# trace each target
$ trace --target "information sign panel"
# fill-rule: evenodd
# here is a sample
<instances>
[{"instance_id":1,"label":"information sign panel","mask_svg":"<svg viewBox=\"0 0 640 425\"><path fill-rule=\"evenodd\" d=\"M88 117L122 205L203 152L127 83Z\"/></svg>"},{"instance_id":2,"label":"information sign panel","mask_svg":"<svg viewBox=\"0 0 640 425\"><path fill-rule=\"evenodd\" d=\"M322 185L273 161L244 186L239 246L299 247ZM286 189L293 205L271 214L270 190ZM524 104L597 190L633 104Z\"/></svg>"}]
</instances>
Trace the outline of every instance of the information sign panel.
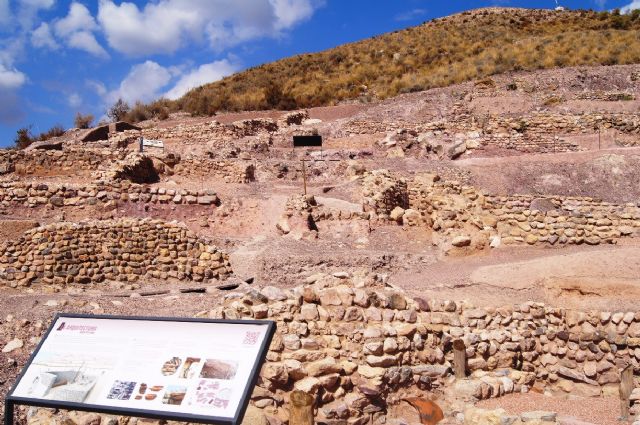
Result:
<instances>
[{"instance_id":1,"label":"information sign panel","mask_svg":"<svg viewBox=\"0 0 640 425\"><path fill-rule=\"evenodd\" d=\"M312 135L308 136L293 136L293 144L294 148L297 147L322 147L322 143L323 141L322 136L316 135Z\"/></svg>"},{"instance_id":2,"label":"information sign panel","mask_svg":"<svg viewBox=\"0 0 640 425\"><path fill-rule=\"evenodd\" d=\"M147 147L164 148L164 144L163 141L159 140L143 139L143 146Z\"/></svg>"},{"instance_id":3,"label":"information sign panel","mask_svg":"<svg viewBox=\"0 0 640 425\"><path fill-rule=\"evenodd\" d=\"M7 397L8 410L12 410L12 404L20 404L125 415L215 424L237 424L241 421L275 330L275 323L270 321L232 321L197 319L80 315L62 314L57 316Z\"/></svg>"}]
</instances>

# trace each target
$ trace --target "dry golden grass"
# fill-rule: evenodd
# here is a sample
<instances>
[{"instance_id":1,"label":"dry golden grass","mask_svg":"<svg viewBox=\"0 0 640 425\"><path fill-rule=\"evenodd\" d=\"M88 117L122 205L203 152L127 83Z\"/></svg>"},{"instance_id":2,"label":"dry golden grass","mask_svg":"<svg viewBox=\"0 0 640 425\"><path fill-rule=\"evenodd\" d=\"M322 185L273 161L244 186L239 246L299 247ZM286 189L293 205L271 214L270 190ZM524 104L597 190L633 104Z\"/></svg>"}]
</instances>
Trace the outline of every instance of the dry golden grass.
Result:
<instances>
[{"instance_id":1,"label":"dry golden grass","mask_svg":"<svg viewBox=\"0 0 640 425\"><path fill-rule=\"evenodd\" d=\"M480 9L436 20L421 25L313 54L300 55L252 68L219 81L196 88L171 105L171 109L187 111L196 114L210 114L218 110L288 109L326 105L349 99L383 99L403 93L450 85L509 71L528 70L585 65L627 64L640 62L640 14L636 12L628 15L582 11L558 12L547 10L505 9Z\"/></svg>"}]
</instances>

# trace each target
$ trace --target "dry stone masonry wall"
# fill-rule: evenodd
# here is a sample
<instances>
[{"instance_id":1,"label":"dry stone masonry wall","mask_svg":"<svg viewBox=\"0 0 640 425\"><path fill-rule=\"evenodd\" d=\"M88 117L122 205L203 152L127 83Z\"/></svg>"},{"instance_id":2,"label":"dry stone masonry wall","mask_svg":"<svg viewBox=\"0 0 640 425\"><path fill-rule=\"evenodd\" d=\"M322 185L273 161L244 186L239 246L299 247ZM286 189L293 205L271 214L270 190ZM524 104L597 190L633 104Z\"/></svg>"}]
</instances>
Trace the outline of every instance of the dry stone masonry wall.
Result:
<instances>
[{"instance_id":1,"label":"dry stone masonry wall","mask_svg":"<svg viewBox=\"0 0 640 425\"><path fill-rule=\"evenodd\" d=\"M408 182L384 169L364 173L362 180L363 203L378 219L390 219L406 225L424 225L445 236L450 242L460 237L454 246L464 247L472 245L479 248L504 244L587 244L616 243L621 237L634 237L640 235L640 203L615 204L588 197L535 196L527 195L497 196L484 193L471 186L466 186L454 181L442 181L437 175L421 172Z\"/></svg>"},{"instance_id":2,"label":"dry stone masonry wall","mask_svg":"<svg viewBox=\"0 0 640 425\"><path fill-rule=\"evenodd\" d=\"M524 391L541 384L557 391L589 395L612 394L617 388L620 368L631 365L640 373L640 314L632 312L579 312L554 308L538 303L487 309L475 308L467 303L410 298L400 291L386 287L382 276L362 274L341 273L315 275L307 279L309 283L289 291L272 287L227 300L226 305L208 312L209 317L270 319L277 321L278 331L271 347L252 401L269 415L277 415L293 388L316 394L319 402L319 423L336 424L348 419L350 424L367 424L384 415L408 393L419 394L423 391L453 391L469 401L500 396L507 393ZM452 377L452 342L457 339L465 341L470 379L454 381Z\"/></svg>"},{"instance_id":3,"label":"dry stone masonry wall","mask_svg":"<svg viewBox=\"0 0 640 425\"><path fill-rule=\"evenodd\" d=\"M213 206L221 203L215 192L207 190L199 191L184 189L172 189L153 187L123 181L121 182L112 182L89 185L62 185L30 183L0 183L0 206L7 207L20 205L28 207L47 206L60 207L90 205L100 205L110 203L123 202L180 205L190 205Z\"/></svg>"},{"instance_id":4,"label":"dry stone masonry wall","mask_svg":"<svg viewBox=\"0 0 640 425\"><path fill-rule=\"evenodd\" d=\"M296 389L311 393L316 399L318 424L337 425L397 424L392 419L407 397L431 398L434 394L447 403L447 415L464 414L464 424L471 424L484 414L469 408L470 404L478 400L544 388L559 393L590 396L617 396L621 369L632 366L636 374L640 371L640 314L635 312L575 311L556 308L533 302L498 308L477 308L468 303L408 297L403 291L386 286L384 276L365 272L310 275L304 285L288 290L268 286L261 289L227 295L221 305L197 315L209 318L275 320L277 331L251 398L252 415L261 411L270 423L281 424L288 420L289 393ZM465 342L468 369L466 379L455 379L453 375L453 343L456 339ZM51 412L41 410L29 417L29 424L42 424L51 419ZM71 412L68 424L86 423L87 417ZM93 414L92 420L128 422L126 418L103 417ZM523 422L530 422L531 415L523 413ZM637 389L632 395L632 401L640 399ZM639 404L632 406L632 414L638 413Z\"/></svg>"},{"instance_id":5,"label":"dry stone masonry wall","mask_svg":"<svg viewBox=\"0 0 640 425\"><path fill-rule=\"evenodd\" d=\"M75 149L71 150L43 150L21 151L6 150L0 151L0 174L18 173L19 174L31 174L41 172L50 173L63 171L69 173L76 173L81 170L93 171L99 169L102 164L122 160L126 154L125 152L106 149Z\"/></svg>"},{"instance_id":6,"label":"dry stone masonry wall","mask_svg":"<svg viewBox=\"0 0 640 425\"><path fill-rule=\"evenodd\" d=\"M575 197L493 196L482 193L471 187L461 185L455 182L437 182L425 184L425 180L416 179L409 193L411 207L421 212L426 223L432 225L434 230L453 235L462 231L472 232L480 235L484 243L496 237L503 243L509 244L520 243L534 244L538 243L555 244L586 244L614 243L621 237L636 236L640 228L640 205L631 203L622 205L613 204L587 197Z\"/></svg>"},{"instance_id":7,"label":"dry stone masonry wall","mask_svg":"<svg viewBox=\"0 0 640 425\"><path fill-rule=\"evenodd\" d=\"M384 134L392 135L400 132L416 134L415 141L430 147L440 145L444 142L456 144L461 143L465 145L464 151L491 147L526 152L544 153L577 151L581 149L579 145L562 137L564 135L591 134L599 130L614 129L624 134L635 135L640 134L640 119L637 114L627 113L606 113L564 114L541 112L517 117L489 115L480 119L471 115L464 109L463 104L458 104L451 119L425 123L365 121L356 120L350 121L337 135L342 137L359 134ZM433 149L438 153L443 149Z\"/></svg>"},{"instance_id":8,"label":"dry stone masonry wall","mask_svg":"<svg viewBox=\"0 0 640 425\"><path fill-rule=\"evenodd\" d=\"M179 141L183 144L188 145L198 145L211 143L219 146L230 140L276 132L279 128L278 124L275 120L264 118L258 118L238 121L231 124L222 124L216 121L196 124L179 124L173 127L167 128L155 128L143 129L139 131L128 131L114 135L109 139L115 142L130 140L141 136L148 139L157 139L165 141Z\"/></svg>"},{"instance_id":9,"label":"dry stone masonry wall","mask_svg":"<svg viewBox=\"0 0 640 425\"><path fill-rule=\"evenodd\" d=\"M379 214L390 214L395 207L408 208L409 202L406 179L395 176L387 170L375 170L370 172L366 172L362 179L362 192L365 209L375 211Z\"/></svg>"},{"instance_id":10,"label":"dry stone masonry wall","mask_svg":"<svg viewBox=\"0 0 640 425\"><path fill-rule=\"evenodd\" d=\"M249 161L223 161L206 158L187 158L181 160L171 169L173 174L187 177L210 176L218 178L227 183L248 183L255 180L255 165Z\"/></svg>"},{"instance_id":11,"label":"dry stone masonry wall","mask_svg":"<svg viewBox=\"0 0 640 425\"><path fill-rule=\"evenodd\" d=\"M0 244L0 282L13 287L26 286L37 283L62 285L75 283L86 284L107 281L136 281L142 278L173 279L200 281L225 278L232 272L227 255L198 237L183 226L158 220L142 219L125 219L121 220L97 221L78 223L59 223L29 230L18 239Z\"/></svg>"}]
</instances>

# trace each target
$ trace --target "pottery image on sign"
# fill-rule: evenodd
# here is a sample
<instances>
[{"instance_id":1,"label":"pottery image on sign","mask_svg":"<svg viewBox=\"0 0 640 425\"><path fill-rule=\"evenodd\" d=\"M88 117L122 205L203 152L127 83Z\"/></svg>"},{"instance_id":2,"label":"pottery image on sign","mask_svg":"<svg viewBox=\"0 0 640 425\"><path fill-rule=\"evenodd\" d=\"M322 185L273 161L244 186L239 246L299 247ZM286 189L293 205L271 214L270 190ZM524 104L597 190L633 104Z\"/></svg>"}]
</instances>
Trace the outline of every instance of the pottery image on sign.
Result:
<instances>
[{"instance_id":1,"label":"pottery image on sign","mask_svg":"<svg viewBox=\"0 0 640 425\"><path fill-rule=\"evenodd\" d=\"M176 405L180 405L184 399L186 394L187 388L184 386L176 386L172 385L168 386L163 398L162 402L165 404Z\"/></svg>"},{"instance_id":2,"label":"pottery image on sign","mask_svg":"<svg viewBox=\"0 0 640 425\"><path fill-rule=\"evenodd\" d=\"M230 380L234 378L237 371L238 363L230 360L206 359L200 375L201 378L213 379Z\"/></svg>"},{"instance_id":3,"label":"pottery image on sign","mask_svg":"<svg viewBox=\"0 0 640 425\"><path fill-rule=\"evenodd\" d=\"M161 369L162 374L166 376L172 375L176 373L182 362L180 358L178 357L172 357L171 359L164 363Z\"/></svg>"},{"instance_id":4,"label":"pottery image on sign","mask_svg":"<svg viewBox=\"0 0 640 425\"><path fill-rule=\"evenodd\" d=\"M192 378L195 373L197 373L196 369L198 364L202 360L199 358L191 357L187 357L181 370L179 376L179 378L187 379Z\"/></svg>"}]
</instances>

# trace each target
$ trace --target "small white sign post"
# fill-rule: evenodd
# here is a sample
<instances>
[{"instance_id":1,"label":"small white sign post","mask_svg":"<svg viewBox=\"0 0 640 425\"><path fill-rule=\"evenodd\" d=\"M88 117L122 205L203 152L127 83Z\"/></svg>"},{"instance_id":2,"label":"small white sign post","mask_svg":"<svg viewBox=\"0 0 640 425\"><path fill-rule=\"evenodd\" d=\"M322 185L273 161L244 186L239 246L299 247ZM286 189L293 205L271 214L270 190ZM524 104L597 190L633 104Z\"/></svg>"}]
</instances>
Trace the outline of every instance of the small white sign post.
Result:
<instances>
[{"instance_id":1,"label":"small white sign post","mask_svg":"<svg viewBox=\"0 0 640 425\"><path fill-rule=\"evenodd\" d=\"M5 409L5 424L13 424L14 405L18 404L151 418L214 424L240 425L275 330L275 323L270 321L237 321L109 316L65 315L57 316L6 398Z\"/></svg>"},{"instance_id":2,"label":"small white sign post","mask_svg":"<svg viewBox=\"0 0 640 425\"><path fill-rule=\"evenodd\" d=\"M164 142L160 140L157 140L145 139L141 137L140 140L140 152L143 152L145 147L158 148L163 150L164 152Z\"/></svg>"}]
</instances>

